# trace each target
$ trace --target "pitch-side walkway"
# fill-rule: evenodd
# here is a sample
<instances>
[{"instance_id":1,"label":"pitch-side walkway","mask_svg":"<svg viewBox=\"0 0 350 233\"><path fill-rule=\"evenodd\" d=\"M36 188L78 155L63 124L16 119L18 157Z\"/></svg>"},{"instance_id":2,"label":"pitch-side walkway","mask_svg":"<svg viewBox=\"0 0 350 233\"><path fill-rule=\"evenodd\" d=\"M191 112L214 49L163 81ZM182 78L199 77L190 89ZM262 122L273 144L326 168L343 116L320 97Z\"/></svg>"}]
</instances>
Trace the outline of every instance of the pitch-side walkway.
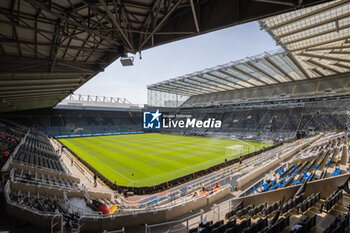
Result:
<instances>
[{"instance_id":1,"label":"pitch-side walkway","mask_svg":"<svg viewBox=\"0 0 350 233\"><path fill-rule=\"evenodd\" d=\"M97 178L97 185L96 187L94 186L93 173L89 171L86 167L71 155L66 153L67 152L61 152L61 156L62 160L70 172L74 175L80 178L80 182L79 186L82 188L86 187L85 188L92 191L107 193L110 193L114 199L116 193L107 186L101 181ZM52 142L52 144L56 150L59 149L60 146L54 142ZM73 167L71 164L71 160L73 157Z\"/></svg>"}]
</instances>

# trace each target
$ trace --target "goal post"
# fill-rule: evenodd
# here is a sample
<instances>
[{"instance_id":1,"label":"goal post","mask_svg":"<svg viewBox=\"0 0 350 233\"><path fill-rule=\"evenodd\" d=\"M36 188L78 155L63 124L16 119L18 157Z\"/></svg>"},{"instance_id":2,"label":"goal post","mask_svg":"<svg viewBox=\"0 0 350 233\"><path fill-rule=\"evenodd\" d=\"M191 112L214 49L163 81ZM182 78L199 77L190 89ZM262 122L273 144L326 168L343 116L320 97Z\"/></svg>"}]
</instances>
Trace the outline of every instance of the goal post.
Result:
<instances>
[{"instance_id":1,"label":"goal post","mask_svg":"<svg viewBox=\"0 0 350 233\"><path fill-rule=\"evenodd\" d=\"M233 145L231 146L227 146L225 150L226 157L232 157L236 156L240 155L239 156L243 154L243 146L241 145Z\"/></svg>"}]
</instances>

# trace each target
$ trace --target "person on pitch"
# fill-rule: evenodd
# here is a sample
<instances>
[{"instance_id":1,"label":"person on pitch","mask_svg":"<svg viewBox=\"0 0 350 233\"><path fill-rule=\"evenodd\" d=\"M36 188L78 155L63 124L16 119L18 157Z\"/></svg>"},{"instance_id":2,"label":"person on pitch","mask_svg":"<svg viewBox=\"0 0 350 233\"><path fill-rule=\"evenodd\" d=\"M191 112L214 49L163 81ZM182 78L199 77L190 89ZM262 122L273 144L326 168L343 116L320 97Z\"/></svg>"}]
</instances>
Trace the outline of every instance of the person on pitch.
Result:
<instances>
[{"instance_id":1,"label":"person on pitch","mask_svg":"<svg viewBox=\"0 0 350 233\"><path fill-rule=\"evenodd\" d=\"M97 187L97 176L95 172L94 177L94 187Z\"/></svg>"}]
</instances>

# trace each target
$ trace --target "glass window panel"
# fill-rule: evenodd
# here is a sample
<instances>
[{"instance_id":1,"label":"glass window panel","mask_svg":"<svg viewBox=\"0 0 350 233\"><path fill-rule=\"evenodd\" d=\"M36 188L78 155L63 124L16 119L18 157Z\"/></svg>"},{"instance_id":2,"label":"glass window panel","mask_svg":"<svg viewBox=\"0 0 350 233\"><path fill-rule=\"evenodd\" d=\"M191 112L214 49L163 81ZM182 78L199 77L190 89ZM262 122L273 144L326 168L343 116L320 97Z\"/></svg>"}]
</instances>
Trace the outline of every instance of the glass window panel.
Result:
<instances>
[{"instance_id":1,"label":"glass window panel","mask_svg":"<svg viewBox=\"0 0 350 233\"><path fill-rule=\"evenodd\" d=\"M258 66L260 69L267 73L274 78L280 81L280 82L284 82L289 81L283 77L278 71L265 61L264 60L260 60L259 62L254 63L254 65Z\"/></svg>"},{"instance_id":2,"label":"glass window panel","mask_svg":"<svg viewBox=\"0 0 350 233\"><path fill-rule=\"evenodd\" d=\"M190 96L187 96L158 91L148 89L147 92L147 101L148 105L152 106L167 107L178 107L186 101L189 97Z\"/></svg>"}]
</instances>

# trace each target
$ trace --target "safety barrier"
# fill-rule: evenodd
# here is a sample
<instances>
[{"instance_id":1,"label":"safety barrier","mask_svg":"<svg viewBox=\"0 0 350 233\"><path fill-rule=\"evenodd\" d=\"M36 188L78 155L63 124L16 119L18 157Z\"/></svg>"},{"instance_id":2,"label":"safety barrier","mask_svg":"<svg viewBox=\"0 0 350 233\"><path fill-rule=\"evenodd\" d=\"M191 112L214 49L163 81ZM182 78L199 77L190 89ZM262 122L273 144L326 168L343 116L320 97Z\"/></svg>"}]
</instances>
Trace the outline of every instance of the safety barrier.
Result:
<instances>
[{"instance_id":1,"label":"safety barrier","mask_svg":"<svg viewBox=\"0 0 350 233\"><path fill-rule=\"evenodd\" d=\"M132 131L128 132L119 132L105 133L101 133L85 134L81 134L67 135L63 135L55 136L56 139L62 138L66 138L83 137L99 136L103 136L118 135L130 134L134 134L145 133L142 131Z\"/></svg>"},{"instance_id":2,"label":"safety barrier","mask_svg":"<svg viewBox=\"0 0 350 233\"><path fill-rule=\"evenodd\" d=\"M62 233L64 232L63 227L63 218L62 214L58 213L51 219L51 233L54 233L54 228L57 226L59 226L60 230L59 232ZM56 218L57 220L55 223Z\"/></svg>"},{"instance_id":3,"label":"safety barrier","mask_svg":"<svg viewBox=\"0 0 350 233\"><path fill-rule=\"evenodd\" d=\"M198 225L203 222L203 215L204 211L202 209L197 213L195 214L185 218L175 221L168 222L164 223L156 224L151 225L145 224L145 233L151 233L151 229L154 228L159 228L167 226L169 226L168 229L163 230L163 231L168 233L177 232L184 232L188 233L190 229L190 228L194 228L195 225ZM191 223L190 224L190 220L192 220L195 218L197 218L200 217L199 220L194 220L195 221ZM185 226L182 227L183 223L185 223Z\"/></svg>"},{"instance_id":4,"label":"safety barrier","mask_svg":"<svg viewBox=\"0 0 350 233\"><path fill-rule=\"evenodd\" d=\"M121 228L123 229L110 231L105 230L103 233L125 233L125 228Z\"/></svg>"}]
</instances>

